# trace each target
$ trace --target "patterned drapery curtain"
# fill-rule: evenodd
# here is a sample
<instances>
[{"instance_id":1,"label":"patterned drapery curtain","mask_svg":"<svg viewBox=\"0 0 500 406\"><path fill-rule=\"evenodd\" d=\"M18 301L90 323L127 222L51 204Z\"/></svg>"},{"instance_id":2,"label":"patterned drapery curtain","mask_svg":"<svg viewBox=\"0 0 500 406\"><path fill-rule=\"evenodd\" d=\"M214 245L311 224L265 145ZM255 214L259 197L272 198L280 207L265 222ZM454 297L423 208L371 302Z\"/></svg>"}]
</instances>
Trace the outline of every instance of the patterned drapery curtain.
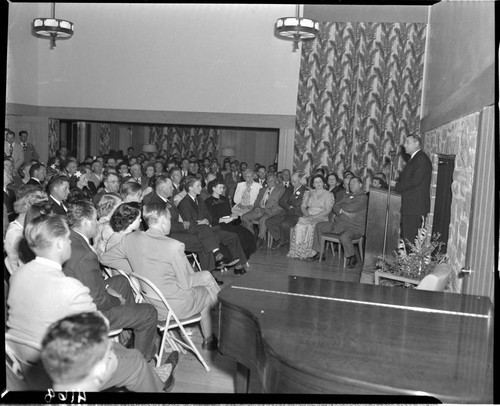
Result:
<instances>
[{"instance_id":1,"label":"patterned drapery curtain","mask_svg":"<svg viewBox=\"0 0 500 406\"><path fill-rule=\"evenodd\" d=\"M111 132L111 124L109 123L100 123L99 126L100 132L99 141L99 145L98 149L99 151L99 155L101 155L108 154L110 150Z\"/></svg>"},{"instance_id":2,"label":"patterned drapery curtain","mask_svg":"<svg viewBox=\"0 0 500 406\"><path fill-rule=\"evenodd\" d=\"M421 91L424 61L426 23L321 23L321 32L315 40L303 42L298 94L294 156L294 168L309 175L318 167L327 166L329 170L341 174L347 169L362 177L372 176L381 171L388 175L390 166L385 163L390 151L395 151L407 134L419 132ZM403 166L399 151L393 168L394 173Z\"/></svg>"},{"instance_id":3,"label":"patterned drapery curtain","mask_svg":"<svg viewBox=\"0 0 500 406\"><path fill-rule=\"evenodd\" d=\"M187 157L194 156L201 158L208 156L216 156L217 150L219 145L220 135L217 128L199 127L167 126L157 127L150 127L149 141L157 144L159 154L163 154L168 156L176 154L180 157Z\"/></svg>"},{"instance_id":4,"label":"patterned drapery curtain","mask_svg":"<svg viewBox=\"0 0 500 406\"><path fill-rule=\"evenodd\" d=\"M60 123L58 119L50 118L48 120L48 142L49 140L48 156L51 157L56 155L56 151L59 150L60 138Z\"/></svg>"}]
</instances>

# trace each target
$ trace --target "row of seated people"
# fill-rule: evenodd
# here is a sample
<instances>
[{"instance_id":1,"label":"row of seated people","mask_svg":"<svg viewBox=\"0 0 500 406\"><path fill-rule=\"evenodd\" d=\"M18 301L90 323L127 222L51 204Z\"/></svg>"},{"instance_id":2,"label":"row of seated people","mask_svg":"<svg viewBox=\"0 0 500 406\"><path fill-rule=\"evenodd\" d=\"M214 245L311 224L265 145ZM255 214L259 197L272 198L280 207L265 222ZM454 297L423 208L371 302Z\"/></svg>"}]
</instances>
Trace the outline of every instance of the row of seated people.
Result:
<instances>
[{"instance_id":1,"label":"row of seated people","mask_svg":"<svg viewBox=\"0 0 500 406\"><path fill-rule=\"evenodd\" d=\"M120 275L103 280L100 263L130 272L142 273L158 286L178 316L183 319L201 312L201 330L204 337L202 348L209 351L217 349L217 340L212 331L210 312L217 303L218 284L208 271L195 272L186 257L184 244L167 236L171 228L171 215L166 203L150 203L141 207L135 202L120 204L110 217L110 223L118 233L122 227L126 232L99 258L91 242L98 235L97 209L88 201L82 200L69 203L66 215L50 213L52 207L41 190L23 195L16 203L16 209L22 203L31 204L24 217L24 232L17 249L21 265L11 276L7 303L8 311L7 325L9 334L40 343L49 323L69 314L97 309L107 318L111 329L129 329L133 331L135 354L117 345L113 347L114 373L101 383L101 389L119 385L133 391L169 390L173 387L172 371L177 361L169 358L163 366L156 370L166 383L160 385L158 377L151 375L155 346L157 320L166 318L162 308L134 301L132 291L127 279ZM147 225L148 231L135 230L140 223L141 215ZM23 354L23 359L29 359L32 354Z\"/></svg>"},{"instance_id":2,"label":"row of seated people","mask_svg":"<svg viewBox=\"0 0 500 406\"><path fill-rule=\"evenodd\" d=\"M208 206L210 218L203 213L196 213L196 222L201 221L226 230L232 226L232 232L238 231L244 255L235 240L234 236L223 232L217 233L224 238L223 245L226 249L227 256L241 259L235 272L244 273L243 265L255 249L252 238L240 228L233 227L240 223L252 233L254 221L259 223L257 246L262 246L268 228L276 243L283 245L288 243L289 228L294 228L293 244L288 256L302 258L313 256L311 249L312 236L311 229L319 221L324 220L326 210L329 216L335 202L340 203L349 187L349 180L352 174L344 174L344 186L340 185L336 174L332 173L328 175L327 182L321 177L323 185L317 190L311 179L311 191L307 190L299 191L294 200L297 189L293 187L289 170L283 170L281 179L274 172L269 172L269 184L265 168L261 167L258 174L248 168L243 175L244 181L237 184L234 193L224 205L225 213L219 213L222 206L213 204L213 198L220 202L223 196L227 194L227 186L222 193L211 196L214 192L203 186L199 194L203 200L210 198ZM120 194L124 201L141 201L144 196L146 203L153 197L158 200L160 196L177 206L188 194L180 168L171 168L169 175L160 175L160 181L153 192L150 187L137 189L138 177L125 177L120 181L120 175L110 171L105 173L100 191L94 194L96 187L88 187L92 184L89 180L94 173L88 173L84 167L80 167L70 179L54 175L46 187L57 214L65 214L66 210L65 204L66 200L90 199L97 204L104 194ZM183 241L195 252L200 252L199 247L193 247L187 235L195 232L199 235L200 224L194 224L193 213L187 212L182 216L177 212L173 215L178 218L187 217L181 224L175 221L174 232L183 233ZM320 200L318 194L326 187L330 193L324 196L333 196L332 208L325 207L317 213L315 206ZM206 252L201 254L203 269L214 270L214 264L209 253L215 251L207 241L203 243ZM45 173L43 165L34 165L35 170L31 185L43 180ZM205 179L209 185L212 180L217 180L223 188L226 184L213 173L209 172ZM167 176L171 180L172 190L162 190ZM285 201L293 190L292 201L296 200L292 209ZM307 192L302 208L302 192ZM300 217L303 217L297 227L293 227ZM362 228L361 219L355 227ZM347 253L352 253L347 242ZM318 170L315 174L322 175L322 170ZM189 219L193 225L189 231ZM197 179L204 182L199 174ZM190 206L183 204L184 210ZM356 261L353 257L349 262ZM160 194L155 189L161 189ZM308 204L310 197L312 205ZM231 209L229 213L228 203ZM284 218L285 213L289 214Z\"/></svg>"}]
</instances>

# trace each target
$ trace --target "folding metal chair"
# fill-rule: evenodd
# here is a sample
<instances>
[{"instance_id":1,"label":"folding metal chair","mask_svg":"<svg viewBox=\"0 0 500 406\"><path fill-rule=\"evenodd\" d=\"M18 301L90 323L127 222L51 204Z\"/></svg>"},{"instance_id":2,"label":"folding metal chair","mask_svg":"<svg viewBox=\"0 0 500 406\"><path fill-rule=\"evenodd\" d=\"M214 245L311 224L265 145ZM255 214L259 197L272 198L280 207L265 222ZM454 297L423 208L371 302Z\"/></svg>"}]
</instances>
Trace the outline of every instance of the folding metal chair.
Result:
<instances>
[{"instance_id":1,"label":"folding metal chair","mask_svg":"<svg viewBox=\"0 0 500 406\"><path fill-rule=\"evenodd\" d=\"M185 348L191 350L197 357L209 373L210 369L183 326L200 322L201 318L200 312L186 319L180 320L177 316L160 290L147 278L135 273L130 274L137 279L140 285L140 289L145 301L157 306L159 301L164 306L167 312L167 316L165 320L158 320L158 329L163 333L160 348L158 354L156 354L157 366L160 366L166 342L175 350L186 354ZM170 330L178 328L183 339L179 339L172 334Z\"/></svg>"},{"instance_id":2,"label":"folding metal chair","mask_svg":"<svg viewBox=\"0 0 500 406\"><path fill-rule=\"evenodd\" d=\"M196 253L188 252L186 252L186 256L190 262L192 266L195 270L198 269L198 271L202 271L201 266L198 260L197 255Z\"/></svg>"},{"instance_id":3,"label":"folding metal chair","mask_svg":"<svg viewBox=\"0 0 500 406\"><path fill-rule=\"evenodd\" d=\"M138 281L130 275L125 272L125 271L108 267L104 267L105 273L110 277L120 275L124 276L128 281L133 291L136 303L141 303L143 302L143 298L140 289Z\"/></svg>"}]
</instances>

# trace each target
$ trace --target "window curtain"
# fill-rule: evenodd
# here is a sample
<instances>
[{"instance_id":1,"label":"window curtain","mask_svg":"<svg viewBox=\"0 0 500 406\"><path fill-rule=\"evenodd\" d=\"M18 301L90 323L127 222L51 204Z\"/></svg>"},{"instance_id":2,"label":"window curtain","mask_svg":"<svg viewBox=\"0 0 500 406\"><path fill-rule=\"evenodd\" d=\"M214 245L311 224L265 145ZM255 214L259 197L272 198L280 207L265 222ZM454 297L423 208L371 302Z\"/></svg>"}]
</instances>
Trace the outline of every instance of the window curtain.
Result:
<instances>
[{"instance_id":1,"label":"window curtain","mask_svg":"<svg viewBox=\"0 0 500 406\"><path fill-rule=\"evenodd\" d=\"M294 156L294 168L310 175L317 167L325 167L341 175L346 170L351 170L359 177L369 177L381 171L389 175L390 167L386 159L391 151L396 151L403 142L406 135L419 132L421 92L424 60L426 24L412 23L321 23L319 36L311 41L303 41L298 94ZM398 149L393 176L402 166L402 158Z\"/></svg>"},{"instance_id":2,"label":"window curtain","mask_svg":"<svg viewBox=\"0 0 500 406\"><path fill-rule=\"evenodd\" d=\"M187 157L194 156L198 158L202 158L208 156L216 156L219 145L220 135L216 128L202 127L164 126L162 127L150 127L150 131L149 138L150 142L155 142L158 147L158 153L168 156L177 154L180 157Z\"/></svg>"},{"instance_id":3,"label":"window curtain","mask_svg":"<svg viewBox=\"0 0 500 406\"><path fill-rule=\"evenodd\" d=\"M99 123L99 128L100 132L99 139L99 155L101 155L108 154L110 150L111 136L111 124L109 123Z\"/></svg>"},{"instance_id":4,"label":"window curtain","mask_svg":"<svg viewBox=\"0 0 500 406\"><path fill-rule=\"evenodd\" d=\"M49 143L48 154L49 157L55 156L57 151L59 150L60 140L60 122L58 119L50 118L48 120L48 139Z\"/></svg>"}]
</instances>

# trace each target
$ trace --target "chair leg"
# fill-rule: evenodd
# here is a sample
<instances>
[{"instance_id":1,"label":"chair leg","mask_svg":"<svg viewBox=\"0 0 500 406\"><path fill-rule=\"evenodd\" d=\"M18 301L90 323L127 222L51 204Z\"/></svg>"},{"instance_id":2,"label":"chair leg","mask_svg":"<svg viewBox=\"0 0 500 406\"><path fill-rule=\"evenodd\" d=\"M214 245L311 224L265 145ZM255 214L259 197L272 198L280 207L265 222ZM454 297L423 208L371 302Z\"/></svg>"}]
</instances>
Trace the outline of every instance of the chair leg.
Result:
<instances>
[{"instance_id":1,"label":"chair leg","mask_svg":"<svg viewBox=\"0 0 500 406\"><path fill-rule=\"evenodd\" d=\"M270 232L268 230L267 233L267 246L268 248L272 248L273 238Z\"/></svg>"},{"instance_id":2,"label":"chair leg","mask_svg":"<svg viewBox=\"0 0 500 406\"><path fill-rule=\"evenodd\" d=\"M320 240L320 250L319 261L321 262L323 257L324 251L324 247L326 243L326 242L322 237Z\"/></svg>"},{"instance_id":3,"label":"chair leg","mask_svg":"<svg viewBox=\"0 0 500 406\"><path fill-rule=\"evenodd\" d=\"M201 354L198 350L196 346L188 335L185 329L181 324L179 327L181 334L182 338L187 341L187 345L186 346L192 350L195 354L206 370L206 372L210 372L210 368L205 361Z\"/></svg>"},{"instance_id":4,"label":"chair leg","mask_svg":"<svg viewBox=\"0 0 500 406\"><path fill-rule=\"evenodd\" d=\"M165 346L165 342L167 338L168 332L168 331L169 330L165 329L162 335L160 347L158 354L156 356L156 365L158 368L161 364L161 361L163 354Z\"/></svg>"}]
</instances>

